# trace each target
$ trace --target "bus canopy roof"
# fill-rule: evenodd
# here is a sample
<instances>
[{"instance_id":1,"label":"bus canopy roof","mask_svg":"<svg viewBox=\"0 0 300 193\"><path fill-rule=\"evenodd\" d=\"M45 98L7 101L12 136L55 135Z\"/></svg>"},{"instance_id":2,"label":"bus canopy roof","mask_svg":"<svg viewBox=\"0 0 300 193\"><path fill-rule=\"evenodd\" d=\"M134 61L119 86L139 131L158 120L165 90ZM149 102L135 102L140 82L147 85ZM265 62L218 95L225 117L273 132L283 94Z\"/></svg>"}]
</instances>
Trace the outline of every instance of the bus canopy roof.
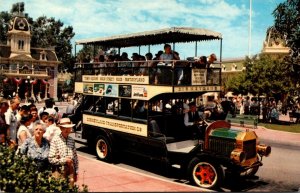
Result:
<instances>
[{"instance_id":1,"label":"bus canopy roof","mask_svg":"<svg viewBox=\"0 0 300 193\"><path fill-rule=\"evenodd\" d=\"M222 34L217 32L201 28L181 27L173 27L157 30L147 31L143 32L112 36L100 38L93 38L80 40L76 41L76 44L79 45L89 44L110 47L114 47L118 48L136 46L151 45L167 43L185 42L200 41L222 39Z\"/></svg>"}]
</instances>

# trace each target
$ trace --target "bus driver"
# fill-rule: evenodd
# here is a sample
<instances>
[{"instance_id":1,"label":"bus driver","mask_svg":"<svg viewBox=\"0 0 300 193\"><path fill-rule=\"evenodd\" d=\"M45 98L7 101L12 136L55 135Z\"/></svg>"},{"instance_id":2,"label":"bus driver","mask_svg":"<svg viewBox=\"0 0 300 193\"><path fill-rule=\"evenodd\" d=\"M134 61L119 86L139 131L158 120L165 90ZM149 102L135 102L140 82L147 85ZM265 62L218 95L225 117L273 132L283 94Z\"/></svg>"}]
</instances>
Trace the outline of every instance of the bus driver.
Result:
<instances>
[{"instance_id":1,"label":"bus driver","mask_svg":"<svg viewBox=\"0 0 300 193\"><path fill-rule=\"evenodd\" d=\"M199 121L204 118L204 113L199 111L197 111L197 108L195 102L191 102L190 104L189 102L189 111L185 113L184 120L184 124L187 128L188 130L188 134L189 134L195 137L195 135L198 135L203 136L203 131L202 133L201 128L199 124Z\"/></svg>"}]
</instances>

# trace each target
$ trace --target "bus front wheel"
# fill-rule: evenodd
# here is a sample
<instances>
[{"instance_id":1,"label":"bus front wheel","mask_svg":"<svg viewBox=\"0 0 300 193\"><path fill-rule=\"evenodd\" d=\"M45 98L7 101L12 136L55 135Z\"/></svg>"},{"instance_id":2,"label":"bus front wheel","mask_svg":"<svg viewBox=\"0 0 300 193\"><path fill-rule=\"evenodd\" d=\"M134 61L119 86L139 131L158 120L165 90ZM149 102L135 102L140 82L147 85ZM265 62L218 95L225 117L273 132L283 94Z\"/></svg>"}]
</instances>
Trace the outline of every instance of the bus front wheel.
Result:
<instances>
[{"instance_id":1,"label":"bus front wheel","mask_svg":"<svg viewBox=\"0 0 300 193\"><path fill-rule=\"evenodd\" d=\"M194 158L189 164L188 168L188 172L190 177L191 182L192 182L201 187L210 189L217 188L220 186L223 180L224 176L221 166L219 166L213 162L209 160L201 160L198 158Z\"/></svg>"},{"instance_id":2,"label":"bus front wheel","mask_svg":"<svg viewBox=\"0 0 300 193\"><path fill-rule=\"evenodd\" d=\"M110 144L107 138L103 136L99 136L97 140L96 141L96 154L98 158L99 159L103 161L111 161L112 155L111 145Z\"/></svg>"}]
</instances>

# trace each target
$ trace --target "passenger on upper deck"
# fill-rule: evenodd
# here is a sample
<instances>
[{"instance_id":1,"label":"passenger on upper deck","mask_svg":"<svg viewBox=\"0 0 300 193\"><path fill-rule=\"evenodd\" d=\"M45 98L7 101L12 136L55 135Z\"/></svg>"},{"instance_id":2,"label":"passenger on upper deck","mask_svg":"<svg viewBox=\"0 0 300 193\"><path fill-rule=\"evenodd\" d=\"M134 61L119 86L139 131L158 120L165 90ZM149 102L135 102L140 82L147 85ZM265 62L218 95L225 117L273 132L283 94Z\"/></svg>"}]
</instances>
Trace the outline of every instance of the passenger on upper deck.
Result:
<instances>
[{"instance_id":1,"label":"passenger on upper deck","mask_svg":"<svg viewBox=\"0 0 300 193\"><path fill-rule=\"evenodd\" d=\"M146 62L142 62L140 65L139 75L148 75L149 69L153 65L152 58L153 57L151 53L150 52L146 54L145 57L143 56L140 57L142 61L144 61ZM150 73L153 74L153 72L154 71L150 70Z\"/></svg>"},{"instance_id":2,"label":"passenger on upper deck","mask_svg":"<svg viewBox=\"0 0 300 193\"><path fill-rule=\"evenodd\" d=\"M208 57L207 62L207 84L213 84L213 72L211 68L213 67L212 65L217 59L216 55L213 53Z\"/></svg>"},{"instance_id":3,"label":"passenger on upper deck","mask_svg":"<svg viewBox=\"0 0 300 193\"><path fill-rule=\"evenodd\" d=\"M160 61L164 63L164 64L168 66L169 65L171 65L171 61L169 60L178 60L180 59L178 54L176 51L176 53L171 50L171 46L169 44L165 44L164 47L165 52L164 53L160 55Z\"/></svg>"},{"instance_id":4,"label":"passenger on upper deck","mask_svg":"<svg viewBox=\"0 0 300 193\"><path fill-rule=\"evenodd\" d=\"M157 67L158 62L160 59L161 54L163 54L163 51L161 50L157 52L157 55L156 53L154 58L153 59L152 64L151 68L152 66L151 70L153 70L150 79L150 83L152 83L157 84L158 82L158 76L161 72L159 68L158 70Z\"/></svg>"},{"instance_id":5,"label":"passenger on upper deck","mask_svg":"<svg viewBox=\"0 0 300 193\"><path fill-rule=\"evenodd\" d=\"M121 55L120 61L122 61L118 63L118 67L120 68L119 71L121 75L126 74L131 74L132 72L131 68L132 66L132 65L129 58L128 59L128 54L125 52L124 51Z\"/></svg>"},{"instance_id":6,"label":"passenger on upper deck","mask_svg":"<svg viewBox=\"0 0 300 193\"><path fill-rule=\"evenodd\" d=\"M201 56L198 61L197 59L193 65L193 67L200 68L207 68L208 66L207 57L205 56Z\"/></svg>"},{"instance_id":7,"label":"passenger on upper deck","mask_svg":"<svg viewBox=\"0 0 300 193\"><path fill-rule=\"evenodd\" d=\"M115 63L113 63L115 58L114 57L113 55L108 55L106 58L107 76L108 75L116 75L117 71L117 69L115 65Z\"/></svg>"},{"instance_id":8,"label":"passenger on upper deck","mask_svg":"<svg viewBox=\"0 0 300 193\"><path fill-rule=\"evenodd\" d=\"M100 55L99 58L99 63L100 61L99 68L100 66L100 71L99 71L101 75L102 75L106 74L105 70L106 64L105 63L105 59L104 55Z\"/></svg>"},{"instance_id":9,"label":"passenger on upper deck","mask_svg":"<svg viewBox=\"0 0 300 193\"><path fill-rule=\"evenodd\" d=\"M180 59L178 53L177 54L171 50L171 46L169 44L165 44L164 47L165 52L160 56L160 62L156 65L159 66L172 66L172 60L178 60ZM170 84L172 80L172 73L171 69L167 69L164 68L160 69L161 73L158 71L158 82L164 84ZM178 72L177 70L177 74L182 74L182 70L181 68ZM179 82L179 79L178 80Z\"/></svg>"},{"instance_id":10,"label":"passenger on upper deck","mask_svg":"<svg viewBox=\"0 0 300 193\"><path fill-rule=\"evenodd\" d=\"M207 62L209 65L208 67L212 67L211 64L213 64L217 59L216 55L213 53L208 57Z\"/></svg>"}]
</instances>

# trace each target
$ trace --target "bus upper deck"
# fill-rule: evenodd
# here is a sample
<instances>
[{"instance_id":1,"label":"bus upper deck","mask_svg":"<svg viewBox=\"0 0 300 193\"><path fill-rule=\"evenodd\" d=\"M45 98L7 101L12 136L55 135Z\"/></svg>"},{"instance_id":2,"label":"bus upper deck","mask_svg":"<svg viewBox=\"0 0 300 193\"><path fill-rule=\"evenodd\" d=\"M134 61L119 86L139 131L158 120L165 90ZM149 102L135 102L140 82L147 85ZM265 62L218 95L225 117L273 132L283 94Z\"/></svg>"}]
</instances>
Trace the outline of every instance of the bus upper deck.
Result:
<instances>
[{"instance_id":1,"label":"bus upper deck","mask_svg":"<svg viewBox=\"0 0 300 193\"><path fill-rule=\"evenodd\" d=\"M160 93L197 92L201 92L220 91L221 86L221 70L220 65L222 61L222 37L220 33L205 29L195 28L174 27L158 30L100 38L96 38L77 41L75 45L92 45L95 49L100 47L107 48L118 48L119 54L122 47L149 45L150 52L150 45L169 43L173 43L173 51L175 47L175 42L195 42L195 56L197 53L197 41L220 40L220 45L219 64L213 64L209 66L205 65L201 65L198 61L188 60L170 60L161 61L156 60L136 61L110 61L86 63L80 62L76 64L75 83L75 92L79 93L106 96L114 90L119 91L109 96L122 97L122 89L123 85L132 85L132 89L131 97L146 100Z\"/></svg>"}]
</instances>

